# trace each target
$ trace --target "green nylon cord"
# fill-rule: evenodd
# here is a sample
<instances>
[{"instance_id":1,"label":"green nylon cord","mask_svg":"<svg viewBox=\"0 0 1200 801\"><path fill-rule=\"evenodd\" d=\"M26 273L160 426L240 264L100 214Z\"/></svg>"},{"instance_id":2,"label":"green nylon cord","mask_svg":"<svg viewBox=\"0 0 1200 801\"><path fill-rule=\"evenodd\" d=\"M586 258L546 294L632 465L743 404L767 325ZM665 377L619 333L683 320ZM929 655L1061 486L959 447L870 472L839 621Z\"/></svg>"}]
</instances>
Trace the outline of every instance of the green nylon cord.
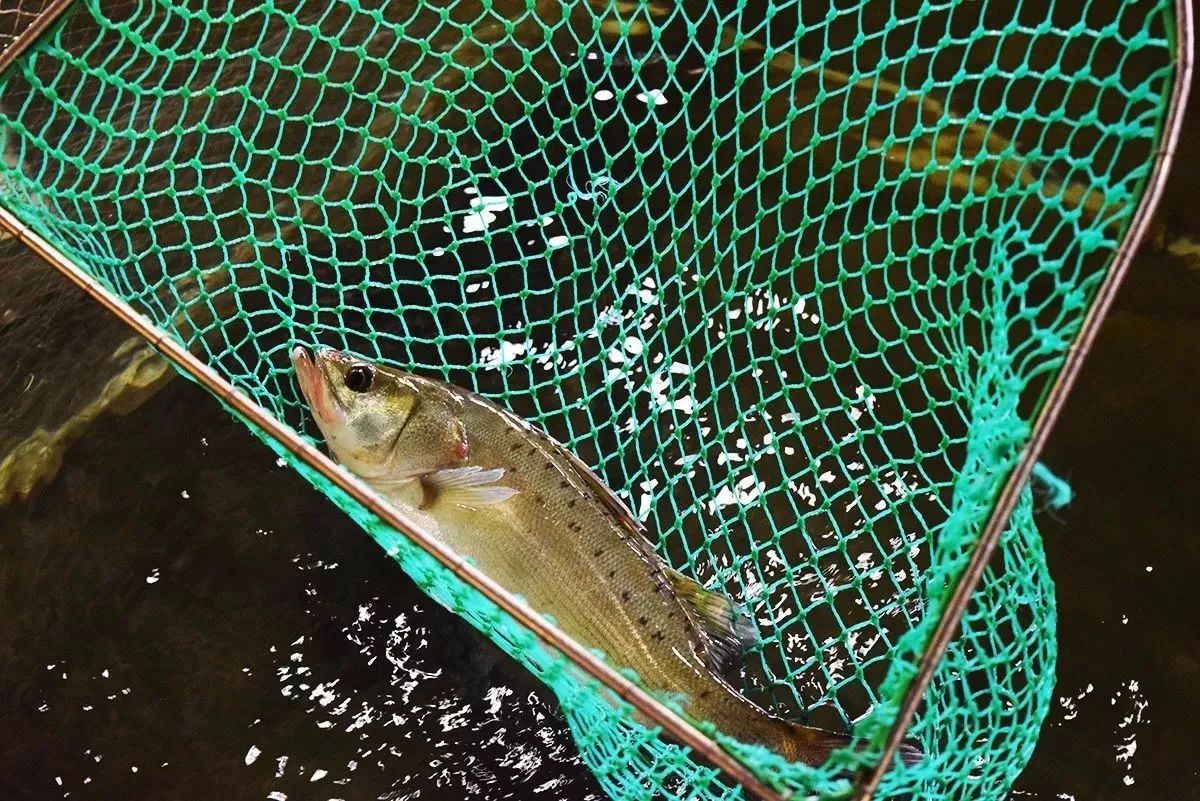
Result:
<instances>
[{"instance_id":1,"label":"green nylon cord","mask_svg":"<svg viewBox=\"0 0 1200 801\"><path fill-rule=\"evenodd\" d=\"M1047 494L1047 502L1053 509L1061 509L1070 504L1074 497L1073 491L1069 483L1055 474L1043 462L1035 463L1032 473L1033 477L1045 490Z\"/></svg>"}]
</instances>

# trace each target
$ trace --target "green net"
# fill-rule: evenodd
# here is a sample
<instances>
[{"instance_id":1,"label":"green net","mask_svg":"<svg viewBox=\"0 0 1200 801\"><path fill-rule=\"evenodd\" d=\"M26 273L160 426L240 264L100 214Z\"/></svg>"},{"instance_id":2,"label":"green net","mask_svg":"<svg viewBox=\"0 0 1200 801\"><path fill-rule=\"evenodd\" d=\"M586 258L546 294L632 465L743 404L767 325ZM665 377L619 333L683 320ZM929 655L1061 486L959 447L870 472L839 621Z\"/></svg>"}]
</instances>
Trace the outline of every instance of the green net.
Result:
<instances>
[{"instance_id":1,"label":"green net","mask_svg":"<svg viewBox=\"0 0 1200 801\"><path fill-rule=\"evenodd\" d=\"M462 0L458 2L82 2L6 73L0 94L4 109L0 200L86 271L284 421L313 436L287 357L296 340L347 349L474 389L532 420L590 463L648 525L667 561L748 606L760 632L740 678L747 695L781 715L859 734L866 747L810 769L698 724L777 789L837 797L853 769L873 762L924 646L1132 214L1151 166L1174 74L1169 2L992 2L735 0L713 3ZM927 758L888 773L879 797L1000 799L1031 753L1051 696L1055 646L1053 592L1026 492L910 730ZM736 799L746 792L665 738L560 655L310 469L294 465L357 519L436 600L460 613L545 681L557 693L584 759L613 798Z\"/></svg>"}]
</instances>

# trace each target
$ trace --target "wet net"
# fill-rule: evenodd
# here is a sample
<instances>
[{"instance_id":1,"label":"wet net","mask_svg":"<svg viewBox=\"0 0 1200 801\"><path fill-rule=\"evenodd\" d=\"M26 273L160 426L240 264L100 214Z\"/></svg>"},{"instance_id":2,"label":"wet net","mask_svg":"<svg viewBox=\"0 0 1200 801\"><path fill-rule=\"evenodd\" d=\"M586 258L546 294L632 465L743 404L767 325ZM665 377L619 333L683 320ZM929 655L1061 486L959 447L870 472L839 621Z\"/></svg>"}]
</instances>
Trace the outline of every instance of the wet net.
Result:
<instances>
[{"instance_id":1,"label":"wet net","mask_svg":"<svg viewBox=\"0 0 1200 801\"><path fill-rule=\"evenodd\" d=\"M466 0L451 2L100 3L80 2L4 75L0 201L88 273L297 431L313 436L287 357L295 341L336 346L472 388L531 420L577 453L629 502L670 564L751 609L760 636L735 679L752 699L784 716L858 734L864 746L813 769L695 723L775 788L802 794L845 795L854 769L873 764L923 649L1132 215L1151 167L1174 76L1169 2L850 2L751 0L711 3ZM927 758L886 775L879 797L1001 799L1030 755L1051 697L1055 652L1053 591L1026 491L910 731ZM612 798L736 799L746 792L670 740L488 600L264 436L387 548L432 597L467 618L556 692L583 758Z\"/></svg>"}]
</instances>

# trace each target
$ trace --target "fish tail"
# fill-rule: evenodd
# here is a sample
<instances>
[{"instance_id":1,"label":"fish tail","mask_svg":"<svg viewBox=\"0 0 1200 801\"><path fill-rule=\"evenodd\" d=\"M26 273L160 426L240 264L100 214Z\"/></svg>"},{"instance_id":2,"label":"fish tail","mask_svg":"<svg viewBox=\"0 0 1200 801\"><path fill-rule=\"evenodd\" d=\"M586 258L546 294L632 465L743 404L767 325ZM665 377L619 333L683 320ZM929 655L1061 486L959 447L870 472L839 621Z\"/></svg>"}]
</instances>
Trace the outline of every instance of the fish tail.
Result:
<instances>
[{"instance_id":1,"label":"fish tail","mask_svg":"<svg viewBox=\"0 0 1200 801\"><path fill-rule=\"evenodd\" d=\"M823 765L834 751L854 745L854 741L850 735L811 727L787 721L781 721L778 731L780 740L776 745L776 750L790 760L817 766ZM924 757L922 749L911 741L903 741L900 746L897 753L904 764L910 766L920 763Z\"/></svg>"}]
</instances>

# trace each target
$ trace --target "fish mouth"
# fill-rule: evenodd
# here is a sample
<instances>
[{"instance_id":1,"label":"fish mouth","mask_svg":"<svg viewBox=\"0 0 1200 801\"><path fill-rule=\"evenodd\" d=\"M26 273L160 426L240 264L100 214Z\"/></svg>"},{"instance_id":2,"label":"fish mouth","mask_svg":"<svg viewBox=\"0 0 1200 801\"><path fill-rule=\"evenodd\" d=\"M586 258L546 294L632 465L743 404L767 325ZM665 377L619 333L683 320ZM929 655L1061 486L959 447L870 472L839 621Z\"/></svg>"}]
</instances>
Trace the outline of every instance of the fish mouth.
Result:
<instances>
[{"instance_id":1,"label":"fish mouth","mask_svg":"<svg viewBox=\"0 0 1200 801\"><path fill-rule=\"evenodd\" d=\"M298 345L291 350L291 357L301 391L307 401L318 423L323 426L341 423L345 418L345 412L340 402L330 390L329 384L325 373L317 361L325 357L325 350L319 352L315 360L310 354L308 348ZM328 349L332 355L341 355L336 352Z\"/></svg>"}]
</instances>

